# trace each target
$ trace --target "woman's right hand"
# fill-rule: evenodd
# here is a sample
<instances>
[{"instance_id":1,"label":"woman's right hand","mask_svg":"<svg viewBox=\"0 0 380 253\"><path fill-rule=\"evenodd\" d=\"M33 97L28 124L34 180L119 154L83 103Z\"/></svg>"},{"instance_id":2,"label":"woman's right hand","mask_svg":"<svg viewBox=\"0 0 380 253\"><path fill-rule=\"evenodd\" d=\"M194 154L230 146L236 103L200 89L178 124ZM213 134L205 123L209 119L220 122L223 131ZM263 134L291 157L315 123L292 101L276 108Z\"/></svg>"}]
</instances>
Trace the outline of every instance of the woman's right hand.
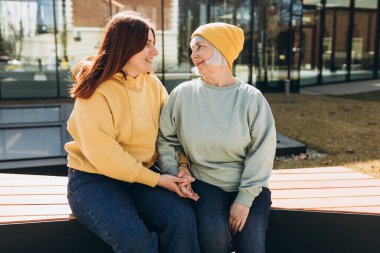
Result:
<instances>
[{"instance_id":1,"label":"woman's right hand","mask_svg":"<svg viewBox=\"0 0 380 253\"><path fill-rule=\"evenodd\" d=\"M182 192L180 188L179 184L187 182L187 179L174 176L167 174L161 174L158 182L157 185L166 189L173 192L177 193L177 195L183 198L187 198L186 197Z\"/></svg>"}]
</instances>

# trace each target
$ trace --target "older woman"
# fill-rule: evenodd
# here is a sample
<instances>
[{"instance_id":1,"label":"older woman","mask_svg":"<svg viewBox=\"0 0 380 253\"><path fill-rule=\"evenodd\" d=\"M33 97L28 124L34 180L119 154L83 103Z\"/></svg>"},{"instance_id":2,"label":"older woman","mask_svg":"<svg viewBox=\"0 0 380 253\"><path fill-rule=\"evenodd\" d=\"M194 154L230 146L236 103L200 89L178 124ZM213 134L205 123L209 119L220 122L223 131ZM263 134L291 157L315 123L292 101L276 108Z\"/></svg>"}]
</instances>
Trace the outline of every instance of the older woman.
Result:
<instances>
[{"instance_id":1,"label":"older woman","mask_svg":"<svg viewBox=\"0 0 380 253\"><path fill-rule=\"evenodd\" d=\"M259 90L247 84L232 74L232 64L243 48L244 34L240 28L226 23L210 23L199 27L193 34L191 42L192 60L201 77L181 84L173 90L167 103L163 108L160 118L160 132L158 140L159 157L161 169L170 174L190 178L194 176L197 180L191 185L187 183L181 184L185 196L199 201L194 202L198 218L198 229L202 253L218 253L231 252L232 247L237 252L265 252L265 236L270 211L271 199L268 181L272 169L276 145L276 137L275 124L269 105ZM178 168L178 158L176 154L181 150L185 152L191 164L190 169L183 165Z\"/></svg>"}]
</instances>

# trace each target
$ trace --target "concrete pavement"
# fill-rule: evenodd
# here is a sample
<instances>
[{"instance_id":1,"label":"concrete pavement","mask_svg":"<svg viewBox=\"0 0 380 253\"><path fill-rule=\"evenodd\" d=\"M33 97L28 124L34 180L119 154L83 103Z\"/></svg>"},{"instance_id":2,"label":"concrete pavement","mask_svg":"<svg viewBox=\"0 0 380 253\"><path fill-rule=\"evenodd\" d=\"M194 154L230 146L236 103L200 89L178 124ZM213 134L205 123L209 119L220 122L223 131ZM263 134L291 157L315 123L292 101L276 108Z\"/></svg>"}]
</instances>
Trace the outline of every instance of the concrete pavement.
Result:
<instances>
[{"instance_id":1,"label":"concrete pavement","mask_svg":"<svg viewBox=\"0 0 380 253\"><path fill-rule=\"evenodd\" d=\"M359 93L375 91L380 91L380 79L376 79L374 80L367 80L363 81L353 82L334 84L323 85L311 86L305 86L300 88L300 93L315 95L343 95Z\"/></svg>"}]
</instances>

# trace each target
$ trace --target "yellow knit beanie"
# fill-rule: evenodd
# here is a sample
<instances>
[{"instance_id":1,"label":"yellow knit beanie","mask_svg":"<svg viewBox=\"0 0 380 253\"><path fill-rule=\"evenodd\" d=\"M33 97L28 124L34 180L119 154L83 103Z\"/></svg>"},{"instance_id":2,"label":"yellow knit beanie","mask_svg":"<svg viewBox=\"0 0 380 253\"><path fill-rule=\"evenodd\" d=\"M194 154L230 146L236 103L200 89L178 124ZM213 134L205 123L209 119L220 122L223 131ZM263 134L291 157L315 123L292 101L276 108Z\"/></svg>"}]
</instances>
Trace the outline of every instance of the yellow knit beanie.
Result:
<instances>
[{"instance_id":1,"label":"yellow knit beanie","mask_svg":"<svg viewBox=\"0 0 380 253\"><path fill-rule=\"evenodd\" d=\"M211 43L226 59L231 69L234 61L239 55L239 54L243 48L244 40L244 33L242 29L236 26L230 24L218 22L216 23L211 23L203 25L197 28L192 35L192 39L195 36L201 36Z\"/></svg>"}]
</instances>

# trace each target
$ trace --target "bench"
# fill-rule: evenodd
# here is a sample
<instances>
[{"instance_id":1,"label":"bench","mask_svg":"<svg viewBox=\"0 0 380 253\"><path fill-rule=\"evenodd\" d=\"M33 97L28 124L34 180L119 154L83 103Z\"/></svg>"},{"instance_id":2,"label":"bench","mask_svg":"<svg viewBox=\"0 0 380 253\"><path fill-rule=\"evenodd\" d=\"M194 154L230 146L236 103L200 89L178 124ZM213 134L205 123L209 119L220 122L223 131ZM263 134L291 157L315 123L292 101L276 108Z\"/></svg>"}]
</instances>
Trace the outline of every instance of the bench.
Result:
<instances>
[{"instance_id":1,"label":"bench","mask_svg":"<svg viewBox=\"0 0 380 253\"><path fill-rule=\"evenodd\" d=\"M275 170L270 181L273 202L267 237L267 253L306 253L352 253L356 252L375 253L380 252L376 243L379 235L380 221L380 180L351 170L343 167L327 167L321 168ZM72 215L66 199L66 190L67 178L63 177L0 173L0 248L2 253L36 252L41 253L60 252L71 253L82 252L103 253L112 252L111 248L80 224Z\"/></svg>"}]
</instances>

